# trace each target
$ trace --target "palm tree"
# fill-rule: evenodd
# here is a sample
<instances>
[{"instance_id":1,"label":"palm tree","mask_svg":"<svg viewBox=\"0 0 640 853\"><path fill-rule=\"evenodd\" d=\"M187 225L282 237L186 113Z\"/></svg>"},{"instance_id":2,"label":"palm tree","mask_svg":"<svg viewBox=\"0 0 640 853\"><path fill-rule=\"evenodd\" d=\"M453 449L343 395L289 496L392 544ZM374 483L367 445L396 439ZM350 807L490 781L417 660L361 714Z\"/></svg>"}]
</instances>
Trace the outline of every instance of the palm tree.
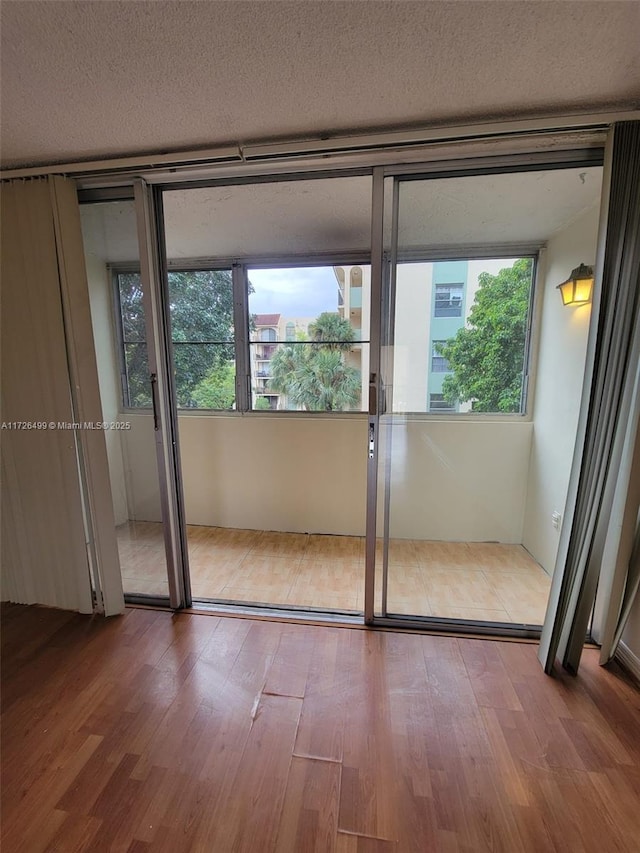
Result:
<instances>
[{"instance_id":1,"label":"palm tree","mask_svg":"<svg viewBox=\"0 0 640 853\"><path fill-rule=\"evenodd\" d=\"M296 342L280 348L271 361L272 375L271 388L286 394L290 404L308 411L339 411L356 408L360 401L360 373L344 361L344 354L352 349L353 331L348 321L335 314L325 312L309 325L310 342Z\"/></svg>"},{"instance_id":2,"label":"palm tree","mask_svg":"<svg viewBox=\"0 0 640 853\"><path fill-rule=\"evenodd\" d=\"M328 312L322 312L308 328L310 340L316 342L329 342L325 345L331 350L350 351L352 348L351 344L354 339L354 334L353 329L348 320L342 318L339 314Z\"/></svg>"}]
</instances>

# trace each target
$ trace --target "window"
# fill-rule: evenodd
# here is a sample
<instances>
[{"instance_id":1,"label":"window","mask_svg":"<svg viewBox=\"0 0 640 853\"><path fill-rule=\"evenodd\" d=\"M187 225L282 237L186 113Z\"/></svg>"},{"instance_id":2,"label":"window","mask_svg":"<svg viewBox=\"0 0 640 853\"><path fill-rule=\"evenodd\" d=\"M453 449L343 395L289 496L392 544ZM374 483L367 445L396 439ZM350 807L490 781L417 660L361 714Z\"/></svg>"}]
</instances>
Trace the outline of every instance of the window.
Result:
<instances>
[{"instance_id":1,"label":"window","mask_svg":"<svg viewBox=\"0 0 640 853\"><path fill-rule=\"evenodd\" d=\"M368 341L362 340L361 326L370 320L359 311L346 318L337 298L337 268L327 267L246 270L249 326L235 336L233 323L234 297L231 270L172 270L168 273L169 305L178 408L224 410L236 409L236 349L248 351L251 374L250 395L239 404L248 408L308 411L362 411L363 383L368 375ZM149 407L151 403L141 282L139 272L115 272L121 347L123 401L126 407ZM369 267L359 267L357 278L368 281Z\"/></svg>"},{"instance_id":2,"label":"window","mask_svg":"<svg viewBox=\"0 0 640 853\"><path fill-rule=\"evenodd\" d=\"M126 407L151 407L151 400L145 326L145 319L140 276L138 272L118 273L116 280L117 321L120 341L122 345L121 356L121 375L123 402Z\"/></svg>"},{"instance_id":3,"label":"window","mask_svg":"<svg viewBox=\"0 0 640 853\"><path fill-rule=\"evenodd\" d=\"M435 284L435 295L434 316L437 318L454 318L462 316L462 311L464 283L456 283L454 284Z\"/></svg>"},{"instance_id":4,"label":"window","mask_svg":"<svg viewBox=\"0 0 640 853\"><path fill-rule=\"evenodd\" d=\"M429 396L429 412L434 413L447 413L456 412L457 410L455 405L450 403L445 399L443 394L431 393Z\"/></svg>"},{"instance_id":5,"label":"window","mask_svg":"<svg viewBox=\"0 0 640 853\"><path fill-rule=\"evenodd\" d=\"M230 270L189 270L168 272L169 307L174 361L177 404L179 408L232 409L235 404L235 357L233 315L233 290ZM151 403L140 274L136 272L117 272L116 277L118 316L122 346L122 380L124 405L130 407L149 407Z\"/></svg>"},{"instance_id":6,"label":"window","mask_svg":"<svg viewBox=\"0 0 640 853\"><path fill-rule=\"evenodd\" d=\"M439 348L446 344L446 340L436 340L432 342L431 371L434 373L445 373L451 371L447 360L439 353Z\"/></svg>"},{"instance_id":7,"label":"window","mask_svg":"<svg viewBox=\"0 0 640 853\"><path fill-rule=\"evenodd\" d=\"M430 406L430 393L439 394L457 401L455 411L463 416L469 413L521 414L525 409L526 376L528 371L531 293L535 261L531 256L505 258L488 256L454 261L411 260L398 263L396 271L396 292L393 337L397 352L393 364L393 407L396 412L422 413L442 410L442 401L436 397ZM449 313L461 311L458 317L433 317L434 313ZM447 357L441 353L445 344Z\"/></svg>"},{"instance_id":8,"label":"window","mask_svg":"<svg viewBox=\"0 0 640 853\"><path fill-rule=\"evenodd\" d=\"M368 341L362 341L361 326L368 327L369 317L362 317L362 310L346 309L342 287L345 280L360 281L359 294L368 280L369 267L330 266L314 267L249 268L249 314L255 333L249 332L252 402L253 409L266 408L266 399L270 408L288 411L363 411L363 383L368 375Z\"/></svg>"}]
</instances>

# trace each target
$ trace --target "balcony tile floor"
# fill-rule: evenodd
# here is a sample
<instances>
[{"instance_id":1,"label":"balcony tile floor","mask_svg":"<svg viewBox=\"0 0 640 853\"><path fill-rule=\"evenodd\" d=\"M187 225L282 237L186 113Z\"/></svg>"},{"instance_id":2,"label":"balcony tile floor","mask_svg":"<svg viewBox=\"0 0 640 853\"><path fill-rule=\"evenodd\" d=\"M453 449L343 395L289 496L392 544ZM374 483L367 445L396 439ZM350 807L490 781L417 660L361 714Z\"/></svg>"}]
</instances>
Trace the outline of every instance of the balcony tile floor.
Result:
<instances>
[{"instance_id":1,"label":"balcony tile floor","mask_svg":"<svg viewBox=\"0 0 640 853\"><path fill-rule=\"evenodd\" d=\"M362 537L268 532L188 525L187 529L193 598L361 612L363 608L365 544ZM520 545L410 540L389 541L388 609L390 613L513 623L543 624L551 579ZM117 528L124 592L168 595L161 524L131 521ZM378 565L382 557L382 544L378 542Z\"/></svg>"}]
</instances>

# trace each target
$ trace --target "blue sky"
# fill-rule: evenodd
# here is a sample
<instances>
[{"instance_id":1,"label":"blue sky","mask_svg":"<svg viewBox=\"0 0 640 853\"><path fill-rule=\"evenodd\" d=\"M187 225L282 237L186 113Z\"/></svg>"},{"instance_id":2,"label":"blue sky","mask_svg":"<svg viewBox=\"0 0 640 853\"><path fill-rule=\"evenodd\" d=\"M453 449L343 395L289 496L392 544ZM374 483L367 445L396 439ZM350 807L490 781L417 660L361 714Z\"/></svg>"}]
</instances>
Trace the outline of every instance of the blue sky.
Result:
<instances>
[{"instance_id":1,"label":"blue sky","mask_svg":"<svg viewBox=\"0 0 640 853\"><path fill-rule=\"evenodd\" d=\"M251 314L278 313L290 317L305 317L314 318L324 311L337 312L337 282L332 267L306 267L293 269L249 269L249 279L255 290L249 297L249 310Z\"/></svg>"}]
</instances>

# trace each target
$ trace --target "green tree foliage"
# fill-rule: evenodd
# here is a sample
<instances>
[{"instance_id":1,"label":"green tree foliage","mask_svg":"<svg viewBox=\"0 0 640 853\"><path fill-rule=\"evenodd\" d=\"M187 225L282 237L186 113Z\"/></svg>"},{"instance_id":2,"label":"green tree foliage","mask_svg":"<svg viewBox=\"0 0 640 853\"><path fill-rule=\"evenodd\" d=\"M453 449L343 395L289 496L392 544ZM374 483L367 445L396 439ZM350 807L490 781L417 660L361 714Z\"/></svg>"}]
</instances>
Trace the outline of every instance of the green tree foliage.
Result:
<instances>
[{"instance_id":1,"label":"green tree foliage","mask_svg":"<svg viewBox=\"0 0 640 853\"><path fill-rule=\"evenodd\" d=\"M206 377L210 378L210 388L222 388L228 378L229 363L234 360L233 327L233 294L231 273L223 270L170 272L168 277L170 309L176 384L177 406L186 407L195 405L194 390ZM221 408L230 408L229 404Z\"/></svg>"},{"instance_id":2,"label":"green tree foliage","mask_svg":"<svg viewBox=\"0 0 640 853\"><path fill-rule=\"evenodd\" d=\"M128 380L129 402L130 406L151 406L151 400L145 331L145 322L140 273L120 273L118 277L119 293L125 360Z\"/></svg>"},{"instance_id":3,"label":"green tree foliage","mask_svg":"<svg viewBox=\"0 0 640 853\"><path fill-rule=\"evenodd\" d=\"M341 318L339 314L330 312L323 312L308 326L309 338L312 341L325 344L325 350L351 351L354 338L353 329L349 321Z\"/></svg>"},{"instance_id":4,"label":"green tree foliage","mask_svg":"<svg viewBox=\"0 0 640 853\"><path fill-rule=\"evenodd\" d=\"M234 362L228 362L210 369L202 380L196 385L191 394L191 398L198 408L223 410L232 408L235 401L235 367Z\"/></svg>"},{"instance_id":5,"label":"green tree foliage","mask_svg":"<svg viewBox=\"0 0 640 853\"><path fill-rule=\"evenodd\" d=\"M233 292L230 272L222 270L196 270L168 273L169 301L174 357L177 402L180 407L203 406L198 400L221 400L226 404L211 408L231 408L236 394L229 402L229 370L234 358L233 329ZM140 274L136 273L120 274L119 281L130 403L134 406L147 406L151 404Z\"/></svg>"},{"instance_id":6,"label":"green tree foliage","mask_svg":"<svg viewBox=\"0 0 640 853\"><path fill-rule=\"evenodd\" d=\"M290 405L309 411L340 411L358 407L361 392L359 371L345 362L345 354L352 349L353 330L349 322L336 314L324 311L309 327L309 342L298 341L279 348L271 360L271 389L286 394Z\"/></svg>"},{"instance_id":7,"label":"green tree foliage","mask_svg":"<svg viewBox=\"0 0 640 853\"><path fill-rule=\"evenodd\" d=\"M475 299L470 311L466 327L459 330L456 335L438 348L440 354L447 359L452 373L444 378L443 394L449 403L472 401L473 411L484 412L519 412L521 403L524 353L531 281L532 263L531 259L519 259L509 268L502 269L497 275L481 273Z\"/></svg>"}]
</instances>

